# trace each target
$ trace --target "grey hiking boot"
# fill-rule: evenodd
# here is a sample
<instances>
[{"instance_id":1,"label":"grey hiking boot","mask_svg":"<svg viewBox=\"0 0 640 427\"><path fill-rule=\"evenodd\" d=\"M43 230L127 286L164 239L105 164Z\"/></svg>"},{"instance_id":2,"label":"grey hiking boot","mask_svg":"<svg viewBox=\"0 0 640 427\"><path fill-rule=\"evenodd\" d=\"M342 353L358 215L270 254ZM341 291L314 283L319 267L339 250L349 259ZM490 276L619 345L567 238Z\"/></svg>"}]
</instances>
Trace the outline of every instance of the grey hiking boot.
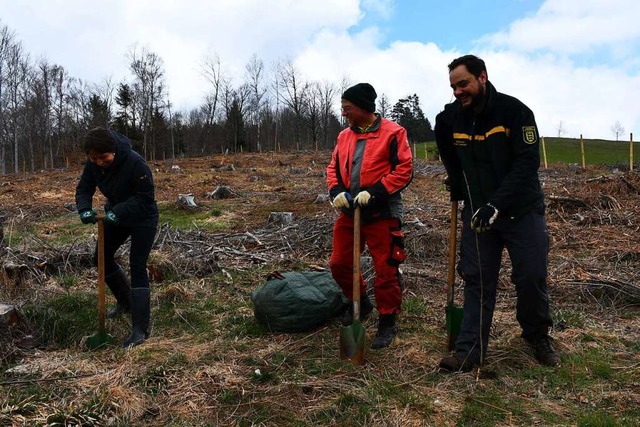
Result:
<instances>
[{"instance_id":1,"label":"grey hiking boot","mask_svg":"<svg viewBox=\"0 0 640 427\"><path fill-rule=\"evenodd\" d=\"M372 311L374 307L371 302L368 296L365 294L361 296L360 303L360 321L364 321ZM341 324L344 326L348 326L352 324L353 318L353 306L354 305L350 304L343 314L341 318Z\"/></svg>"},{"instance_id":2,"label":"grey hiking boot","mask_svg":"<svg viewBox=\"0 0 640 427\"><path fill-rule=\"evenodd\" d=\"M477 364L469 359L460 357L455 354L444 357L439 363L439 367L441 372L470 372Z\"/></svg>"},{"instance_id":3,"label":"grey hiking boot","mask_svg":"<svg viewBox=\"0 0 640 427\"><path fill-rule=\"evenodd\" d=\"M547 366L558 366L560 363L560 357L554 348L551 342L552 338L547 335L545 335L540 337L528 340L529 345L530 345L534 352L534 356L540 364Z\"/></svg>"},{"instance_id":4,"label":"grey hiking boot","mask_svg":"<svg viewBox=\"0 0 640 427\"><path fill-rule=\"evenodd\" d=\"M385 315L379 315L379 324L377 333L371 346L372 349L378 349L385 348L389 346L393 340L397 332L395 322L396 324L396 313Z\"/></svg>"}]
</instances>

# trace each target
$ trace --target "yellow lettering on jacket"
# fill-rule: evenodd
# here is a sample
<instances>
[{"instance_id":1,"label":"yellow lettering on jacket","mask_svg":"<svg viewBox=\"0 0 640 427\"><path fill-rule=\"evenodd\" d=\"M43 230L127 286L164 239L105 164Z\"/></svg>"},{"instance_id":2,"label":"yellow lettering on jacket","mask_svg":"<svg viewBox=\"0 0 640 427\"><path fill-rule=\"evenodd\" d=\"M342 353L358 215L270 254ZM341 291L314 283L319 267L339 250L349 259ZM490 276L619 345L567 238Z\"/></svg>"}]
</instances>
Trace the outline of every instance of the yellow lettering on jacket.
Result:
<instances>
[{"instance_id":1,"label":"yellow lettering on jacket","mask_svg":"<svg viewBox=\"0 0 640 427\"><path fill-rule=\"evenodd\" d=\"M473 135L473 140L482 141L486 139L490 136L494 134L503 133L508 137L510 136L510 129L506 128L503 126L496 126L484 134ZM453 136L454 140L456 140L456 145L466 145L460 140L465 140L470 141L472 140L472 136L468 134L462 133L454 133Z\"/></svg>"}]
</instances>

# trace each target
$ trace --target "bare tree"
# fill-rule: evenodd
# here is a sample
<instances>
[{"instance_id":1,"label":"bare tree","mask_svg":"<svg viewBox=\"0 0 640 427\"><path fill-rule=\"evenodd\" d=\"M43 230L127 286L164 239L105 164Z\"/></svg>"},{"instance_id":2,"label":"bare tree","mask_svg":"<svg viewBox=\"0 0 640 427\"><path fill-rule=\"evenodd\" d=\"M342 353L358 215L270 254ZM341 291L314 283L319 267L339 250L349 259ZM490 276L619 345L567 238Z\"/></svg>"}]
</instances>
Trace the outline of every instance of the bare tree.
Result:
<instances>
[{"instance_id":1,"label":"bare tree","mask_svg":"<svg viewBox=\"0 0 640 427\"><path fill-rule=\"evenodd\" d=\"M154 112L162 106L164 87L164 76L163 61L157 54L150 52L145 48L139 49L135 46L129 54L130 64L130 68L136 79L134 86L134 92L138 103L140 122L143 138L143 145L142 149L145 157L148 157L149 145L151 146L151 159L155 160L155 144L153 128L153 118Z\"/></svg>"},{"instance_id":2,"label":"bare tree","mask_svg":"<svg viewBox=\"0 0 640 427\"><path fill-rule=\"evenodd\" d=\"M92 91L92 85L82 80L82 79L73 78L69 80L69 91L66 96L67 106L73 127L67 131L79 135L85 132L90 125L91 114L89 101Z\"/></svg>"},{"instance_id":3,"label":"bare tree","mask_svg":"<svg viewBox=\"0 0 640 427\"><path fill-rule=\"evenodd\" d=\"M227 140L233 148L234 152L242 152L246 143L245 125L247 108L251 93L251 88L246 84L241 85L238 89L233 89L230 82L226 82L223 88L223 96L225 112L225 125L227 136Z\"/></svg>"},{"instance_id":4,"label":"bare tree","mask_svg":"<svg viewBox=\"0 0 640 427\"><path fill-rule=\"evenodd\" d=\"M314 149L317 151L319 147L318 146L321 134L322 122L322 88L318 82L311 82L308 86L305 98L306 105L305 109L307 113L307 123L311 136Z\"/></svg>"},{"instance_id":5,"label":"bare tree","mask_svg":"<svg viewBox=\"0 0 640 427\"><path fill-rule=\"evenodd\" d=\"M623 134L625 133L625 129L618 120L611 127L611 132L615 135L616 141L619 141L619 135Z\"/></svg>"},{"instance_id":6,"label":"bare tree","mask_svg":"<svg viewBox=\"0 0 640 427\"><path fill-rule=\"evenodd\" d=\"M273 93L275 98L274 127L274 144L273 151L280 151L281 148L279 128L280 112L281 86L279 74L279 70L281 69L282 65L278 59L273 65L273 69L274 71L272 77L273 79L270 85L270 88Z\"/></svg>"},{"instance_id":7,"label":"bare tree","mask_svg":"<svg viewBox=\"0 0 640 427\"><path fill-rule=\"evenodd\" d=\"M204 77L208 80L211 85L211 90L206 94L205 101L207 116L206 121L203 129L205 133L202 143L201 152L204 153L206 144L209 139L213 142L214 134L214 123L223 89L228 82L222 67L220 58L218 54L214 52L206 56L201 67L201 71ZM211 131L210 135L206 134Z\"/></svg>"},{"instance_id":8,"label":"bare tree","mask_svg":"<svg viewBox=\"0 0 640 427\"><path fill-rule=\"evenodd\" d=\"M557 137L563 137L567 132L567 131L564 125L563 121L560 121L557 126Z\"/></svg>"},{"instance_id":9,"label":"bare tree","mask_svg":"<svg viewBox=\"0 0 640 427\"><path fill-rule=\"evenodd\" d=\"M350 87L353 85L352 80L347 76L343 76L340 83L339 90L340 96ZM343 127L346 127L348 124L346 120L341 115L341 123Z\"/></svg>"},{"instance_id":10,"label":"bare tree","mask_svg":"<svg viewBox=\"0 0 640 427\"><path fill-rule=\"evenodd\" d=\"M68 101L67 96L70 91L70 87L71 81L65 69L61 66L54 66L52 69L52 82L53 86L52 99L52 109L56 139L56 148L54 151L53 138L49 147L49 155L53 165L53 159L55 154L59 154L60 149L65 150L65 146L63 142L63 134L65 130L65 118L68 117ZM74 144L70 144L71 146L69 152L73 149ZM63 155L68 154L63 152Z\"/></svg>"},{"instance_id":11,"label":"bare tree","mask_svg":"<svg viewBox=\"0 0 640 427\"><path fill-rule=\"evenodd\" d=\"M28 63L29 59L28 55L24 53L20 41L10 46L6 63L7 87L7 92L9 99L9 112L8 116L10 121L10 131L13 142L13 165L14 173L19 173L19 143L22 130L20 126L23 117L20 110L23 106L21 95L23 87L26 83L29 76L29 67Z\"/></svg>"},{"instance_id":12,"label":"bare tree","mask_svg":"<svg viewBox=\"0 0 640 427\"><path fill-rule=\"evenodd\" d=\"M299 151L302 147L302 128L305 115L305 107L308 105L304 97L307 96L309 84L303 81L292 61L288 61L279 68L279 81L283 94L282 98L284 103L294 114L294 145Z\"/></svg>"},{"instance_id":13,"label":"bare tree","mask_svg":"<svg viewBox=\"0 0 640 427\"><path fill-rule=\"evenodd\" d=\"M38 63L39 77L35 82L35 90L40 92L40 99L42 100L41 117L40 125L44 144L43 149L49 148L49 154L42 156L43 168L47 168L47 158L49 161L49 165L53 168L53 157L51 148L52 144L52 105L54 81L53 76L55 67L49 64L45 58L41 58Z\"/></svg>"},{"instance_id":14,"label":"bare tree","mask_svg":"<svg viewBox=\"0 0 640 427\"><path fill-rule=\"evenodd\" d=\"M262 149L260 114L265 103L264 98L267 90L264 84L264 63L254 54L245 68L246 70L247 85L250 90L248 118L251 125L255 126L257 134L256 137L256 145L259 153Z\"/></svg>"},{"instance_id":15,"label":"bare tree","mask_svg":"<svg viewBox=\"0 0 640 427\"><path fill-rule=\"evenodd\" d=\"M5 103L4 90L7 83L7 77L5 73L7 66L7 62L9 58L10 49L14 42L14 34L6 25L0 26L0 173L4 175L7 173L6 162L6 148L7 148L5 136Z\"/></svg>"},{"instance_id":16,"label":"bare tree","mask_svg":"<svg viewBox=\"0 0 640 427\"><path fill-rule=\"evenodd\" d=\"M392 108L389 100L387 96L383 93L380 97L378 101L378 112L379 112L381 116L386 118L391 109Z\"/></svg>"},{"instance_id":17,"label":"bare tree","mask_svg":"<svg viewBox=\"0 0 640 427\"><path fill-rule=\"evenodd\" d=\"M322 130L324 137L324 148L331 148L332 146L329 141L330 133L330 124L335 116L333 110L335 99L338 93L338 90L334 84L328 81L324 81L320 86L320 102L322 125Z\"/></svg>"},{"instance_id":18,"label":"bare tree","mask_svg":"<svg viewBox=\"0 0 640 427\"><path fill-rule=\"evenodd\" d=\"M102 82L95 87L94 92L100 99L104 101L107 112L107 122L101 125L108 128L111 120L113 116L113 109L114 93L116 89L116 85L113 80L111 76L104 78Z\"/></svg>"}]
</instances>

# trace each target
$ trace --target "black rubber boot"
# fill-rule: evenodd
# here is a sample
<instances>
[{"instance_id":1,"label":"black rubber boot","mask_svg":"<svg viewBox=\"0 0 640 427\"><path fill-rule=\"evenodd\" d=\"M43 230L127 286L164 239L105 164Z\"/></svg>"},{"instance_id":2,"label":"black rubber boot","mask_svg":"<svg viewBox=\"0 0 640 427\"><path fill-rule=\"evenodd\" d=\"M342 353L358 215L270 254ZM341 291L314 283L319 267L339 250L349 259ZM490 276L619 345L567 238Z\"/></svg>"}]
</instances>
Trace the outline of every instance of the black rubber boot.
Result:
<instances>
[{"instance_id":1,"label":"black rubber boot","mask_svg":"<svg viewBox=\"0 0 640 427\"><path fill-rule=\"evenodd\" d=\"M127 314L131 312L131 290L130 283L125 273L119 266L118 269L114 272L105 277L105 281L108 286L115 297L117 302L116 305L109 310L106 315L107 318L112 319L117 317L123 314Z\"/></svg>"},{"instance_id":2,"label":"black rubber boot","mask_svg":"<svg viewBox=\"0 0 640 427\"><path fill-rule=\"evenodd\" d=\"M554 348L551 342L551 337L544 335L528 341L534 352L535 357L541 365L552 366L558 366L561 360L560 357Z\"/></svg>"},{"instance_id":3,"label":"black rubber boot","mask_svg":"<svg viewBox=\"0 0 640 427\"><path fill-rule=\"evenodd\" d=\"M369 298L368 295L365 294L361 296L360 303L360 321L364 321L372 311L374 307ZM353 305L351 302L343 314L341 318L341 322L343 326L348 326L352 324L353 320Z\"/></svg>"},{"instance_id":4,"label":"black rubber boot","mask_svg":"<svg viewBox=\"0 0 640 427\"><path fill-rule=\"evenodd\" d=\"M375 337L371 347L372 349L376 349L385 348L389 346L393 340L396 334L396 313L385 315L379 315L378 330Z\"/></svg>"},{"instance_id":5,"label":"black rubber boot","mask_svg":"<svg viewBox=\"0 0 640 427\"><path fill-rule=\"evenodd\" d=\"M122 345L123 348L127 348L141 344L149 335L150 311L150 288L133 288L131 291L131 298L132 330L129 336Z\"/></svg>"}]
</instances>

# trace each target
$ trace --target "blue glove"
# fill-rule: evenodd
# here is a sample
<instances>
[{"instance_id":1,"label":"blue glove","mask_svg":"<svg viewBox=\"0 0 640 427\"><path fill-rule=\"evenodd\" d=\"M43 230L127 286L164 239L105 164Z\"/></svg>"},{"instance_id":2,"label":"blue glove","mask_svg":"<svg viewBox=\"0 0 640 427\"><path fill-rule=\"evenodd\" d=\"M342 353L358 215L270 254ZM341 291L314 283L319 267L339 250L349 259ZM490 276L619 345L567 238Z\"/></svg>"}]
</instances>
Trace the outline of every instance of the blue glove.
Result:
<instances>
[{"instance_id":1,"label":"blue glove","mask_svg":"<svg viewBox=\"0 0 640 427\"><path fill-rule=\"evenodd\" d=\"M340 209L344 208L346 209L351 207L352 199L351 194L347 192L340 192L334 199L332 203L335 208Z\"/></svg>"},{"instance_id":2,"label":"blue glove","mask_svg":"<svg viewBox=\"0 0 640 427\"><path fill-rule=\"evenodd\" d=\"M81 220L83 224L94 224L97 222L96 219L96 215L97 215L95 211L91 209L84 209L86 210L82 210L79 214Z\"/></svg>"},{"instance_id":3,"label":"blue glove","mask_svg":"<svg viewBox=\"0 0 640 427\"><path fill-rule=\"evenodd\" d=\"M105 220L106 222L111 224L116 225L119 223L119 219L116 214L112 211L108 211L107 213L106 211Z\"/></svg>"},{"instance_id":4,"label":"blue glove","mask_svg":"<svg viewBox=\"0 0 640 427\"><path fill-rule=\"evenodd\" d=\"M471 219L471 228L478 233L481 233L490 229L490 227L494 222L498 215L498 209L489 203L478 209L473 215Z\"/></svg>"}]
</instances>

